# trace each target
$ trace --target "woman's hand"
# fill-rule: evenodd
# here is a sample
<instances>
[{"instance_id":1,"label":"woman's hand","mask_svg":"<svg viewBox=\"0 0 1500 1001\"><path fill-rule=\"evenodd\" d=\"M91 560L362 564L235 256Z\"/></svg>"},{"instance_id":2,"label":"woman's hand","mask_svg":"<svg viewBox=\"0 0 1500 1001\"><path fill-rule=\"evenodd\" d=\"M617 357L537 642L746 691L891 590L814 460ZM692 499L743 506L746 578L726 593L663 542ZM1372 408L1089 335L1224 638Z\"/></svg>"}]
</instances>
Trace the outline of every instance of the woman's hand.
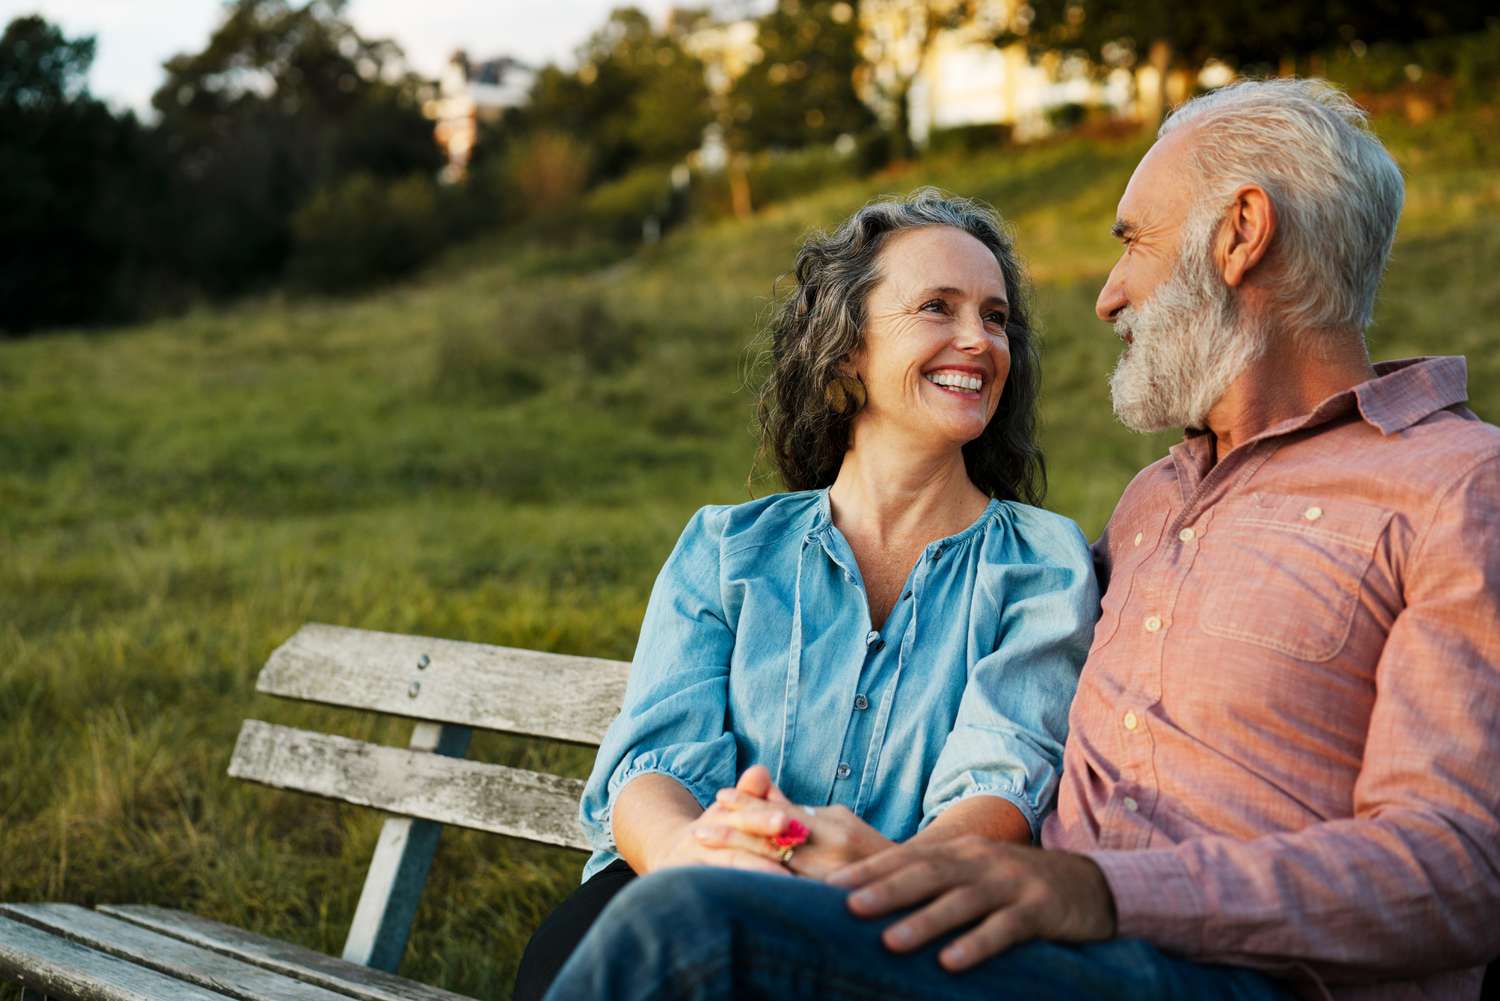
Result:
<instances>
[{"instance_id":1,"label":"woman's hand","mask_svg":"<svg viewBox=\"0 0 1500 1001\"><path fill-rule=\"evenodd\" d=\"M696 826L693 834L704 847L719 850L737 850L776 861L781 851L770 840L786 831L789 821L796 820L808 829L808 841L794 848L787 870L819 880L841 868L892 846L893 842L842 806L808 808L791 804L765 776L765 796L757 796L745 789L759 789L758 777L752 777L748 786L744 776L734 789L721 790L711 811L704 814L704 823Z\"/></svg>"},{"instance_id":2,"label":"woman's hand","mask_svg":"<svg viewBox=\"0 0 1500 1001\"><path fill-rule=\"evenodd\" d=\"M729 810L716 803L712 805L697 818L683 825L656 850L648 854L647 871L686 866L710 866L734 868L784 875L786 871L774 857L767 857L765 853L746 849L736 844L717 843L713 836L705 836L705 832L715 831L728 822Z\"/></svg>"},{"instance_id":3,"label":"woman's hand","mask_svg":"<svg viewBox=\"0 0 1500 1001\"><path fill-rule=\"evenodd\" d=\"M683 785L665 774L647 773L630 780L616 795L611 821L618 852L636 873L645 874L661 868L695 865L718 866L784 874L785 870L776 862L759 853L745 851L735 846L717 847L703 842L693 833L701 826L719 824L727 809L712 803L706 812Z\"/></svg>"}]
</instances>

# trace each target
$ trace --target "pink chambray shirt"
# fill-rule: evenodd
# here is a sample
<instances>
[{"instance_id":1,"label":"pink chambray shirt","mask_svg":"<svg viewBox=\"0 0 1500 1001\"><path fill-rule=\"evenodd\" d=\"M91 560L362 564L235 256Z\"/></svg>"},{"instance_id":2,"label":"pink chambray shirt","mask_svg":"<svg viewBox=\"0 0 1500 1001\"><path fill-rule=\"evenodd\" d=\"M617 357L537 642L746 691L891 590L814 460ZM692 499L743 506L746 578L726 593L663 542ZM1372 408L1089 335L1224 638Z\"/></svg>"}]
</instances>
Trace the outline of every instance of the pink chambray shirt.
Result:
<instances>
[{"instance_id":1,"label":"pink chambray shirt","mask_svg":"<svg viewBox=\"0 0 1500 1001\"><path fill-rule=\"evenodd\" d=\"M1374 379L1325 400L1309 414L1280 423L1211 464L1211 435L1193 433L1131 482L1094 550L1105 582L1103 608L1073 706L1057 812L1044 823L1043 845L1086 853L1100 865L1116 898L1120 933L1197 959L1254 966L1297 981L1307 994L1341 999L1478 998L1483 964L1500 951L1500 431L1466 409L1466 365L1460 357L1381 363Z\"/></svg>"}]
</instances>

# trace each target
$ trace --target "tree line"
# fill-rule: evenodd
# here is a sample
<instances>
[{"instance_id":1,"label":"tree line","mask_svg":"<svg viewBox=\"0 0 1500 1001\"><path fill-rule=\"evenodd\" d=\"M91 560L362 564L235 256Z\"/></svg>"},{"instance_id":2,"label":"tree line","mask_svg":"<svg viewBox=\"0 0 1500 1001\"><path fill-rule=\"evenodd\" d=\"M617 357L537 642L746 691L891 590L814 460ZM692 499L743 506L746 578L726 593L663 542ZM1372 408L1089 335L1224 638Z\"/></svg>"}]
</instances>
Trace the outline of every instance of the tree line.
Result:
<instances>
[{"instance_id":1,"label":"tree line","mask_svg":"<svg viewBox=\"0 0 1500 1001\"><path fill-rule=\"evenodd\" d=\"M994 44L1079 52L1103 70L1149 58L1166 66L1199 65L1211 55L1245 67L1342 45L1401 41L1495 28L1474 4L1386 2L1198 8L1120 0L1027 0L1003 22L984 21L989 7L974 0L863 0L782 0L757 20L757 59L732 80L711 81L693 43L713 21L709 11L680 11L661 27L633 7L615 10L578 50L575 66L541 68L527 102L482 134L467 183L443 187L434 180L444 161L421 107L430 85L411 74L397 45L360 34L346 15L347 0L234 0L202 50L168 59L149 122L110 109L86 89L95 39L70 38L39 15L15 18L0 37L0 242L0 334L16 335L47 327L109 324L279 285L340 291L411 271L446 243L498 226L524 225L532 232L569 225L607 236L636 237L644 215L669 220L691 209L664 181L671 167L713 134L728 159L727 180L694 196L749 205L741 159L770 150L825 149L842 136L854 139L853 171L910 154L904 107L913 72L909 57L891 73L864 28L877 15L919 50L944 27L981 24ZM753 187L773 196L777 179L760 175ZM811 174L781 180L793 190Z\"/></svg>"}]
</instances>

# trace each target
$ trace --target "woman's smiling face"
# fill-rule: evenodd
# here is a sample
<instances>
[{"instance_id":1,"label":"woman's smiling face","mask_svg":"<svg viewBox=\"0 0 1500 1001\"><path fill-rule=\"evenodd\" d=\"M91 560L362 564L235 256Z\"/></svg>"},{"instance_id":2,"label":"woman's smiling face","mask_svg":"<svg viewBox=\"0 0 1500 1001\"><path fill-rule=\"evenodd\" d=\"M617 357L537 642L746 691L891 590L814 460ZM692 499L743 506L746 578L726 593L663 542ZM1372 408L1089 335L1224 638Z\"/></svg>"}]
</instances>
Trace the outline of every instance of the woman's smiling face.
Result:
<instances>
[{"instance_id":1,"label":"woman's smiling face","mask_svg":"<svg viewBox=\"0 0 1500 1001\"><path fill-rule=\"evenodd\" d=\"M866 387L867 403L855 420L855 436L890 433L958 448L981 435L997 409L1011 362L1005 326L1008 315L1007 290L999 263L986 245L961 230L944 225L903 230L889 237L878 258L881 277L866 301L862 348L850 359Z\"/></svg>"}]
</instances>

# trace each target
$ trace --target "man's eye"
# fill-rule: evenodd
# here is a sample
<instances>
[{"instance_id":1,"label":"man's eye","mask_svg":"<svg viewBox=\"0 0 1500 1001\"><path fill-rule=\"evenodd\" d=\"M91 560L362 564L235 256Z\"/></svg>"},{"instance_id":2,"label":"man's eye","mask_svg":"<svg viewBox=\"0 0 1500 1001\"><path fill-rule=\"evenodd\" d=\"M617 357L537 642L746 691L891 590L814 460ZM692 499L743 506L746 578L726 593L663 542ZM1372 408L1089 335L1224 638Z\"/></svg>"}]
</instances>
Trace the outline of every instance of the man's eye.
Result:
<instances>
[{"instance_id":1,"label":"man's eye","mask_svg":"<svg viewBox=\"0 0 1500 1001\"><path fill-rule=\"evenodd\" d=\"M934 299L923 304L920 308L924 311L947 312L947 304L944 300L938 299Z\"/></svg>"},{"instance_id":2,"label":"man's eye","mask_svg":"<svg viewBox=\"0 0 1500 1001\"><path fill-rule=\"evenodd\" d=\"M993 323L998 325L1004 327L1008 319L1007 314L999 311L990 311L985 316L986 322Z\"/></svg>"}]
</instances>

